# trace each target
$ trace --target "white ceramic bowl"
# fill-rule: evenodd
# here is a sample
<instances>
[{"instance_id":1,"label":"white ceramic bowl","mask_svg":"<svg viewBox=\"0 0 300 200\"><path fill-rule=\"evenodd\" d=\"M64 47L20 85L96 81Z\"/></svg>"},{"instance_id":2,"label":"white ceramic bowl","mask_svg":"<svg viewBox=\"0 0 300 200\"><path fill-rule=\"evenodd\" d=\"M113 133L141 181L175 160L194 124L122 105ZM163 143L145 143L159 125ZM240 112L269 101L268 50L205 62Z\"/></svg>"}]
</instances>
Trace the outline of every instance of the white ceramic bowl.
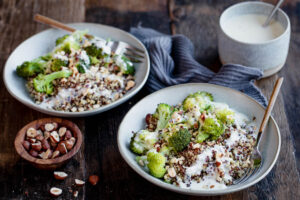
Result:
<instances>
[{"instance_id":1,"label":"white ceramic bowl","mask_svg":"<svg viewBox=\"0 0 300 200\"><path fill-rule=\"evenodd\" d=\"M251 117L256 116L258 124L260 123L264 114L264 108L254 100L242 93L232 89L220 86L210 84L198 83L177 85L163 89L151 94L140 101L127 113L119 127L118 134L118 145L120 153L129 166L145 179L160 187L176 192L184 194L202 196L227 194L241 190L251 186L261 180L270 172L276 161L280 151L281 139L279 130L275 120L271 118L265 131L261 139L260 148L263 158L263 162L259 171L251 176L247 181L236 185L230 186L225 189L203 190L197 190L185 189L174 186L152 176L146 172L136 163L135 159L136 155L130 151L129 147L130 139L132 135L132 131L137 131L145 128L145 115L154 112L158 103L167 103L171 105L175 105L182 101L188 95L197 91L206 91L213 94L215 101L228 103L227 104L231 107Z\"/></svg>"},{"instance_id":2,"label":"white ceramic bowl","mask_svg":"<svg viewBox=\"0 0 300 200\"><path fill-rule=\"evenodd\" d=\"M78 112L65 112L52 110L44 108L34 103L26 89L25 84L26 81L22 78L17 76L15 72L17 66L21 64L25 61L31 60L49 52L54 48L56 39L66 33L65 31L54 29L49 29L41 32L27 39L16 48L9 57L5 65L3 75L5 85L10 94L19 101L29 107L38 111L51 115L69 117L80 117L92 115L111 109L124 102L136 94L144 85L149 75L150 65L149 57L146 49L142 43L136 38L130 34L122 30L112 27L100 24L86 23L69 24L69 25L79 30L89 30L90 34L104 38L109 38L113 40L122 41L144 50L145 55L142 63L134 64L136 70L135 77L136 85L127 93L123 97L112 103L90 111Z\"/></svg>"},{"instance_id":3,"label":"white ceramic bowl","mask_svg":"<svg viewBox=\"0 0 300 200\"><path fill-rule=\"evenodd\" d=\"M290 38L291 28L289 18L283 10L279 9L276 13L273 18L280 23L284 27L284 31L281 35L274 39L264 42L253 43L243 42L237 40L233 38L224 31L224 27L225 22L233 17L245 14L260 14L268 16L272 10L274 6L271 4L260 2L254 1L256 2L244 2L238 3L228 8L224 11L220 17L219 23L218 38L218 50L221 62L224 64L234 63L235 64L240 64L246 66L258 68L264 71L264 77L269 76L277 72L284 66L288 53Z\"/></svg>"}]
</instances>

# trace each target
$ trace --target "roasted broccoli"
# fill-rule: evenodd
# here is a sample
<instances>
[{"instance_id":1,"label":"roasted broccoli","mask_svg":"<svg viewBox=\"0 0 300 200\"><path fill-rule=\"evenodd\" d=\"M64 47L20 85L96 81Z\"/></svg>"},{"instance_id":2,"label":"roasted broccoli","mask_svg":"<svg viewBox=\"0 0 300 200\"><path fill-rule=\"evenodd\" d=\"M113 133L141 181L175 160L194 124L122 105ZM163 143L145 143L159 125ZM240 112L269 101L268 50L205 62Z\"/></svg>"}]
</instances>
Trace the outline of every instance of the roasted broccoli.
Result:
<instances>
[{"instance_id":1,"label":"roasted broccoli","mask_svg":"<svg viewBox=\"0 0 300 200\"><path fill-rule=\"evenodd\" d=\"M191 94L185 98L182 105L183 105L183 109L186 111L195 107L196 107L201 110L199 111L208 110L210 107L210 101L213 101L213 97L210 93L204 92L197 92L193 94Z\"/></svg>"},{"instance_id":2,"label":"roasted broccoli","mask_svg":"<svg viewBox=\"0 0 300 200\"><path fill-rule=\"evenodd\" d=\"M234 121L234 117L233 119L234 112L231 110L224 108L226 109L219 109L215 111L215 112L217 119L219 119L222 123L227 124L228 124L228 125L233 123Z\"/></svg>"},{"instance_id":3,"label":"roasted broccoli","mask_svg":"<svg viewBox=\"0 0 300 200\"><path fill-rule=\"evenodd\" d=\"M95 47L97 46L93 44L91 45L84 48L84 49L86 52L90 57L101 58L102 56L102 49L101 49L97 47Z\"/></svg>"},{"instance_id":4,"label":"roasted broccoli","mask_svg":"<svg viewBox=\"0 0 300 200\"><path fill-rule=\"evenodd\" d=\"M127 57L123 56L122 57L121 59L124 61L123 63L120 67L122 72L124 73L122 74L127 74L134 75L135 71L135 69L133 65L129 59Z\"/></svg>"},{"instance_id":5,"label":"roasted broccoli","mask_svg":"<svg viewBox=\"0 0 300 200\"><path fill-rule=\"evenodd\" d=\"M160 153L153 152L149 152L147 155L147 159L148 163L147 166L151 175L158 178L162 178L166 172L165 166L166 160L165 156Z\"/></svg>"},{"instance_id":6,"label":"roasted broccoli","mask_svg":"<svg viewBox=\"0 0 300 200\"><path fill-rule=\"evenodd\" d=\"M136 133L135 133L131 139L130 145L130 149L134 152L138 154L141 154L153 148L153 146L157 141L157 132L151 132L147 130L142 130Z\"/></svg>"},{"instance_id":7,"label":"roasted broccoli","mask_svg":"<svg viewBox=\"0 0 300 200\"><path fill-rule=\"evenodd\" d=\"M204 122L200 128L199 129L199 134L203 134L199 136L199 142L203 142L202 141L201 139L207 137L208 134L210 139L211 138L212 140L216 140L219 136L223 134L225 130L225 126L224 125L220 120L212 118L206 118ZM204 134L206 134L206 135L202 135Z\"/></svg>"},{"instance_id":8,"label":"roasted broccoli","mask_svg":"<svg viewBox=\"0 0 300 200\"><path fill-rule=\"evenodd\" d=\"M77 50L81 49L80 48L80 42L85 34L86 34L86 31L76 31L69 36L65 38L60 40L59 42L60 42L57 46L55 50L55 52L63 51L68 54L70 54L72 49Z\"/></svg>"},{"instance_id":9,"label":"roasted broccoli","mask_svg":"<svg viewBox=\"0 0 300 200\"><path fill-rule=\"evenodd\" d=\"M41 57L38 58L31 61L27 61L22 64L18 66L17 67L16 71L18 76L25 77L30 77L38 74L43 72L45 68L47 62Z\"/></svg>"},{"instance_id":10,"label":"roasted broccoli","mask_svg":"<svg viewBox=\"0 0 300 200\"><path fill-rule=\"evenodd\" d=\"M78 71L80 72L78 73L85 73L86 71L85 66L83 64L79 63L76 65Z\"/></svg>"},{"instance_id":11,"label":"roasted broccoli","mask_svg":"<svg viewBox=\"0 0 300 200\"><path fill-rule=\"evenodd\" d=\"M196 142L200 143L204 141L210 137L211 136L207 133L202 132L199 128L198 135L196 137Z\"/></svg>"},{"instance_id":12,"label":"roasted broccoli","mask_svg":"<svg viewBox=\"0 0 300 200\"><path fill-rule=\"evenodd\" d=\"M157 119L157 125L156 130L160 130L166 127L167 124L171 117L172 113L172 108L171 106L167 104L161 103L162 104L158 104L157 108L154 114L153 113L153 117Z\"/></svg>"},{"instance_id":13,"label":"roasted broccoli","mask_svg":"<svg viewBox=\"0 0 300 200\"><path fill-rule=\"evenodd\" d=\"M183 128L182 128L177 132L173 133L173 135L169 138L169 142L168 140L170 146L173 147L176 152L179 152L186 148L187 146L190 142L192 136L188 130L189 129Z\"/></svg>"},{"instance_id":14,"label":"roasted broccoli","mask_svg":"<svg viewBox=\"0 0 300 200\"><path fill-rule=\"evenodd\" d=\"M95 65L100 63L100 60L98 59L96 58L98 57L90 56L89 55L90 63L93 65Z\"/></svg>"},{"instance_id":15,"label":"roasted broccoli","mask_svg":"<svg viewBox=\"0 0 300 200\"><path fill-rule=\"evenodd\" d=\"M61 67L66 67L68 65L68 61L63 60L59 59L53 59L51 62L51 70L54 71L59 71L63 68Z\"/></svg>"},{"instance_id":16,"label":"roasted broccoli","mask_svg":"<svg viewBox=\"0 0 300 200\"><path fill-rule=\"evenodd\" d=\"M42 74L40 74L35 78L33 80L33 84L34 88L37 92L49 94L52 94L53 90L53 88L52 81L56 79L69 77L72 73L71 71L64 70L62 71L54 72L50 74L46 75Z\"/></svg>"},{"instance_id":17,"label":"roasted broccoli","mask_svg":"<svg viewBox=\"0 0 300 200\"><path fill-rule=\"evenodd\" d=\"M63 36L58 38L57 39L55 43L56 43L56 46L61 45L59 44L64 43L62 42L70 36L71 35L67 34Z\"/></svg>"}]
</instances>

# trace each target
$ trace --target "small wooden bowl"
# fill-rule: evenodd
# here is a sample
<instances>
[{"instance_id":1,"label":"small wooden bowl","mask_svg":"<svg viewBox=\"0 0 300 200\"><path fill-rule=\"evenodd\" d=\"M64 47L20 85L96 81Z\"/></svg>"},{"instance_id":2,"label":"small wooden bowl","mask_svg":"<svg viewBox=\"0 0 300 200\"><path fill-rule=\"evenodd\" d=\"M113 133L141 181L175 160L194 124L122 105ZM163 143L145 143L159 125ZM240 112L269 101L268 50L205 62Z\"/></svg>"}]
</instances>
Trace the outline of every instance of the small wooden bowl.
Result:
<instances>
[{"instance_id":1,"label":"small wooden bowl","mask_svg":"<svg viewBox=\"0 0 300 200\"><path fill-rule=\"evenodd\" d=\"M28 124L21 129L18 133L16 137L14 142L15 148L18 154L24 159L28 161L34 166L37 168L47 170L53 170L57 168L62 166L64 164L77 153L81 146L83 139L82 133L81 132L77 125L72 122L68 120L57 118L44 118L42 119L36 120ZM27 129L32 127L36 129L40 128L40 126L45 124L48 123L52 123L55 122L60 126L64 126L72 132L74 138L75 137L76 138L76 142L72 150L67 153L66 154L53 159L42 159L36 158L30 155L28 151L24 148L22 144L25 138L26 133Z\"/></svg>"}]
</instances>

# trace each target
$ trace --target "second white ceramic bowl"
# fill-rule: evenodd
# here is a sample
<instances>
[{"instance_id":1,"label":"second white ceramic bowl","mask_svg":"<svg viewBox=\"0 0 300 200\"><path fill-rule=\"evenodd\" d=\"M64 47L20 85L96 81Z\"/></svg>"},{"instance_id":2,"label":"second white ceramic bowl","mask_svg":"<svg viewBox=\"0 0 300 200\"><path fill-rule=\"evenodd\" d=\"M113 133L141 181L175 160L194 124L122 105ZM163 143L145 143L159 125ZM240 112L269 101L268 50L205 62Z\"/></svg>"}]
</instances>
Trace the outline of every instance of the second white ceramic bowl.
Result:
<instances>
[{"instance_id":1,"label":"second white ceramic bowl","mask_svg":"<svg viewBox=\"0 0 300 200\"><path fill-rule=\"evenodd\" d=\"M274 39L265 42L257 43L252 43L242 42L237 40L226 34L223 27L224 23L231 18L234 17L245 14L262 14L268 16L274 6L270 4L261 2L243 2L234 5L226 9L222 14L219 21L218 40L218 48L220 59L223 64L240 64L245 66L254 67L264 70L264 77L269 76L277 72L284 66L288 53L290 37L291 28L290 27L290 22L288 17L283 10L279 9L275 14L273 18L279 22L283 27L285 31L278 37Z\"/></svg>"},{"instance_id":2,"label":"second white ceramic bowl","mask_svg":"<svg viewBox=\"0 0 300 200\"><path fill-rule=\"evenodd\" d=\"M120 153L129 166L144 178L154 184L166 189L176 192L184 194L202 196L227 194L241 190L251 186L261 180L270 172L276 161L279 154L281 142L280 133L277 125L274 119L271 118L265 131L261 139L259 148L263 157L263 161L260 170L254 174L247 180L239 184L228 187L224 189L204 190L194 190L182 188L166 183L163 180L155 178L143 170L136 161L135 159L137 155L131 152L129 146L132 135L132 131L135 132L145 128L145 116L149 113L154 113L158 103L167 103L171 105L175 105L183 101L187 95L199 91L206 91L212 93L216 102L226 102L230 107L251 117L255 116L256 118L257 125L260 123L263 117L265 109L258 103L245 94L232 89L216 85L200 83L191 83L189 84L183 84L170 87L163 89L151 94L140 101L127 113L119 127L117 140Z\"/></svg>"}]
</instances>

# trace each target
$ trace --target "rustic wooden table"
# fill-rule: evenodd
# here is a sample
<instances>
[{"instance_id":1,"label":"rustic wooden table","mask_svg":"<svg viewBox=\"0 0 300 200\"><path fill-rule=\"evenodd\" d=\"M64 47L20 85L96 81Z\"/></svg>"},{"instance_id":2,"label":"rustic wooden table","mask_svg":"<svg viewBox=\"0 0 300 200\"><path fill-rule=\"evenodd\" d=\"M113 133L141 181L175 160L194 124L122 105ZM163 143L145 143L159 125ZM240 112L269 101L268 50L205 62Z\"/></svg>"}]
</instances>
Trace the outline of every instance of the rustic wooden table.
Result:
<instances>
[{"instance_id":1,"label":"rustic wooden table","mask_svg":"<svg viewBox=\"0 0 300 200\"><path fill-rule=\"evenodd\" d=\"M168 34L175 33L183 34L190 38L195 45L195 56L203 64L217 71L220 66L217 51L216 30L220 13L227 7L240 0L185 0L181 1L153 0L62 0L0 0L0 64L1 70L10 54L24 39L49 27L33 22L33 14L40 13L64 22L91 22L111 25L126 30L139 24L146 27L150 27ZM85 136L84 143L80 151L62 170L69 172L71 177L85 179L92 174L99 174L100 181L97 186L86 185L80 189L78 199L192 199L196 198L176 194L153 185L139 176L124 162L119 153L116 142L117 128L124 115L136 102L149 93L145 88L129 101L110 111L92 117L71 119L79 125ZM285 76L285 81L273 112L275 118L281 130L282 141L281 152L277 163L268 176L257 184L243 191L224 196L208 197L213 199L300 199L300 183L299 179L300 161L300 121L298 115L300 111L300 70L297 70L300 52L300 0L286 0L283 7L291 19L292 29L292 36L290 50L287 62L283 70L279 74L256 82L268 98L273 85L278 76ZM24 125L33 120L47 116L37 112L21 104L8 94L1 79L0 88L0 199L50 199L48 192L50 187L56 185L68 191L68 187L73 183L73 179L68 179L62 183L54 180L51 172L33 169L30 165L19 157L14 150L13 143L17 131ZM60 199L72 199L73 197L70 192L64 192ZM273 4L276 0L267 0Z\"/></svg>"}]
</instances>

